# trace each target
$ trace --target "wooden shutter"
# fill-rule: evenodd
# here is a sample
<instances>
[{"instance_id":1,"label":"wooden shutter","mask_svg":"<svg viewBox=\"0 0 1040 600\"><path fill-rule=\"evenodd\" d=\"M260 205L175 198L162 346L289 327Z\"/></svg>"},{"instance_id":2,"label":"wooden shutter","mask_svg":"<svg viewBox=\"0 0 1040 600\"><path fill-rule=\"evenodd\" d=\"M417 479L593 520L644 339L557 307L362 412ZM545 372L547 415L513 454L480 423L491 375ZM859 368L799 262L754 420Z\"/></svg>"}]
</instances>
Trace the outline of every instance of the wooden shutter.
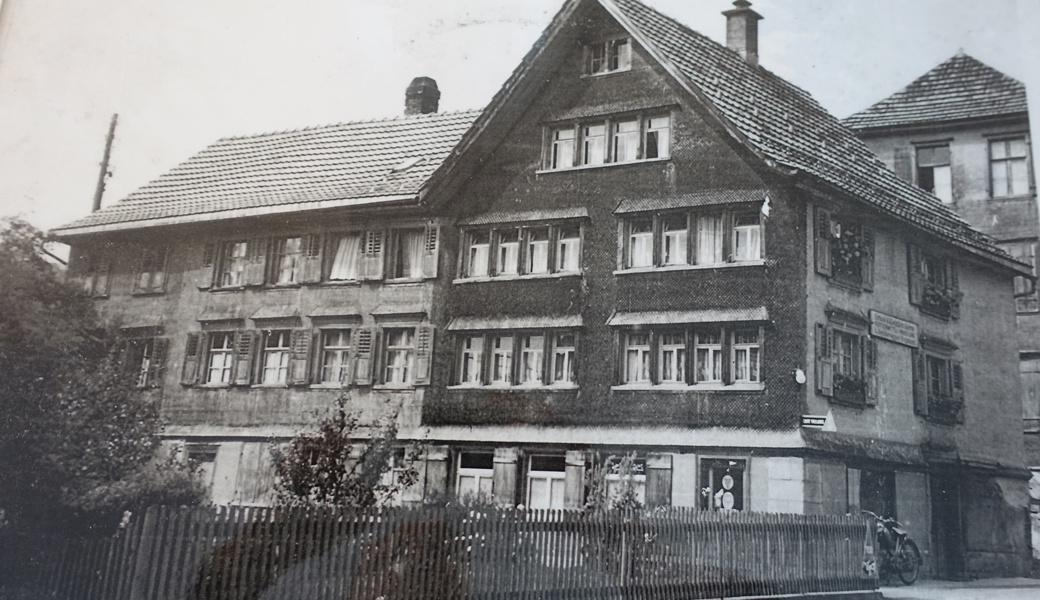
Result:
<instances>
[{"instance_id":1,"label":"wooden shutter","mask_svg":"<svg viewBox=\"0 0 1040 600\"><path fill-rule=\"evenodd\" d=\"M252 369L256 343L256 334L251 331L238 331L235 335L234 385L243 386L247 386L251 384L252 380Z\"/></svg>"},{"instance_id":2,"label":"wooden shutter","mask_svg":"<svg viewBox=\"0 0 1040 600\"><path fill-rule=\"evenodd\" d=\"M438 277L439 248L440 232L438 225L431 224L426 227L424 239L424 243L422 263L423 277L431 279Z\"/></svg>"},{"instance_id":3,"label":"wooden shutter","mask_svg":"<svg viewBox=\"0 0 1040 600\"><path fill-rule=\"evenodd\" d=\"M147 376L146 387L155 388L160 386L166 363L166 359L168 352L168 338L157 337L152 340L152 355Z\"/></svg>"},{"instance_id":4,"label":"wooden shutter","mask_svg":"<svg viewBox=\"0 0 1040 600\"><path fill-rule=\"evenodd\" d=\"M720 333L720 337L722 353L722 380L724 385L729 385L733 383L734 374L733 337L733 330L725 327ZM652 347L652 353L656 355L656 348Z\"/></svg>"},{"instance_id":5,"label":"wooden shutter","mask_svg":"<svg viewBox=\"0 0 1040 600\"><path fill-rule=\"evenodd\" d=\"M383 231L367 231L364 236L361 261L359 279L364 280L371 281L383 279L385 248L385 236Z\"/></svg>"},{"instance_id":6,"label":"wooden shutter","mask_svg":"<svg viewBox=\"0 0 1040 600\"><path fill-rule=\"evenodd\" d=\"M213 243L208 243L203 246L203 251L200 266L201 270L199 282L197 286L200 290L210 289L213 285L215 277L215 269L217 250L217 245Z\"/></svg>"},{"instance_id":7,"label":"wooden shutter","mask_svg":"<svg viewBox=\"0 0 1040 600\"><path fill-rule=\"evenodd\" d=\"M629 264L628 252L629 252L627 243L628 239L629 223L627 219L619 219L618 224L617 268L620 270L628 268Z\"/></svg>"},{"instance_id":8,"label":"wooden shutter","mask_svg":"<svg viewBox=\"0 0 1040 600\"><path fill-rule=\"evenodd\" d=\"M312 333L306 329L292 329L290 336L291 359L290 368L290 385L299 386L304 386L310 384L309 375L309 360L311 351Z\"/></svg>"},{"instance_id":9,"label":"wooden shutter","mask_svg":"<svg viewBox=\"0 0 1040 600\"><path fill-rule=\"evenodd\" d=\"M833 276L831 249L831 243L833 224L832 213L828 210L816 206L815 215L814 240L815 252L815 268L817 273L829 277Z\"/></svg>"},{"instance_id":10,"label":"wooden shutter","mask_svg":"<svg viewBox=\"0 0 1040 600\"><path fill-rule=\"evenodd\" d=\"M873 290L874 286L875 264L875 233L873 228L864 226L862 229L862 250L861 265L862 287L866 290Z\"/></svg>"},{"instance_id":11,"label":"wooden shutter","mask_svg":"<svg viewBox=\"0 0 1040 600\"><path fill-rule=\"evenodd\" d=\"M964 423L964 401L965 397L964 393L963 366L962 362L950 360L951 376L951 385L952 401L957 408L956 423Z\"/></svg>"},{"instance_id":12,"label":"wooden shutter","mask_svg":"<svg viewBox=\"0 0 1040 600\"><path fill-rule=\"evenodd\" d=\"M734 250L733 246L734 240L734 234L733 230L734 224L734 215L732 211L725 211L722 216L723 255L722 260L725 262L730 263L734 261Z\"/></svg>"},{"instance_id":13,"label":"wooden shutter","mask_svg":"<svg viewBox=\"0 0 1040 600\"><path fill-rule=\"evenodd\" d=\"M815 327L816 369L816 378L817 390L822 396L833 397L833 381L834 369L832 353L833 347L833 333L830 328L821 323L817 323Z\"/></svg>"},{"instance_id":14,"label":"wooden shutter","mask_svg":"<svg viewBox=\"0 0 1040 600\"><path fill-rule=\"evenodd\" d=\"M206 340L206 336L200 332L193 332L186 335L185 356L182 371L181 384L187 386L196 385L203 354L203 345Z\"/></svg>"},{"instance_id":15,"label":"wooden shutter","mask_svg":"<svg viewBox=\"0 0 1040 600\"><path fill-rule=\"evenodd\" d=\"M914 349L912 355L913 389L914 411L917 415L927 416L929 412L928 399L928 383L926 355L922 350Z\"/></svg>"},{"instance_id":16,"label":"wooden shutter","mask_svg":"<svg viewBox=\"0 0 1040 600\"><path fill-rule=\"evenodd\" d=\"M865 392L865 404L868 406L876 406L878 395L877 355L878 349L876 340L863 335L861 338L863 348Z\"/></svg>"},{"instance_id":17,"label":"wooden shutter","mask_svg":"<svg viewBox=\"0 0 1040 600\"><path fill-rule=\"evenodd\" d=\"M894 150L893 170L899 178L909 183L913 183L913 177L912 173L913 167L913 163L911 149L907 147L897 146Z\"/></svg>"},{"instance_id":18,"label":"wooden shutter","mask_svg":"<svg viewBox=\"0 0 1040 600\"><path fill-rule=\"evenodd\" d=\"M646 503L648 508L663 506L666 507L671 505L672 485L672 468L670 455L650 455L647 460L646 479Z\"/></svg>"},{"instance_id":19,"label":"wooden shutter","mask_svg":"<svg viewBox=\"0 0 1040 600\"><path fill-rule=\"evenodd\" d=\"M321 236L317 234L304 235L301 262L301 273L300 282L307 284L320 282L322 278L322 243Z\"/></svg>"},{"instance_id":20,"label":"wooden shutter","mask_svg":"<svg viewBox=\"0 0 1040 600\"><path fill-rule=\"evenodd\" d=\"M433 351L435 332L435 327L428 325L421 325L416 328L416 348L415 385L430 385L432 374Z\"/></svg>"},{"instance_id":21,"label":"wooden shutter","mask_svg":"<svg viewBox=\"0 0 1040 600\"><path fill-rule=\"evenodd\" d=\"M367 327L357 328L354 332L354 339L352 344L355 356L355 366L354 383L360 386L368 386L372 385L373 381L372 373L373 369L375 346L375 328Z\"/></svg>"},{"instance_id":22,"label":"wooden shutter","mask_svg":"<svg viewBox=\"0 0 1040 600\"><path fill-rule=\"evenodd\" d=\"M908 247L908 276L909 300L912 305L920 306L923 302L925 281L924 277L923 258L923 254L920 248L911 244Z\"/></svg>"},{"instance_id":23,"label":"wooden shutter","mask_svg":"<svg viewBox=\"0 0 1040 600\"><path fill-rule=\"evenodd\" d=\"M248 241L247 250L247 260L244 273L244 285L249 286L259 286L264 284L265 280L265 272L267 253L267 240L264 238L254 238Z\"/></svg>"},{"instance_id":24,"label":"wooden shutter","mask_svg":"<svg viewBox=\"0 0 1040 600\"><path fill-rule=\"evenodd\" d=\"M948 288L953 292L950 304L950 317L956 319L960 319L960 309L961 299L959 295L959 278L957 266L955 262L947 259L946 264Z\"/></svg>"}]
</instances>

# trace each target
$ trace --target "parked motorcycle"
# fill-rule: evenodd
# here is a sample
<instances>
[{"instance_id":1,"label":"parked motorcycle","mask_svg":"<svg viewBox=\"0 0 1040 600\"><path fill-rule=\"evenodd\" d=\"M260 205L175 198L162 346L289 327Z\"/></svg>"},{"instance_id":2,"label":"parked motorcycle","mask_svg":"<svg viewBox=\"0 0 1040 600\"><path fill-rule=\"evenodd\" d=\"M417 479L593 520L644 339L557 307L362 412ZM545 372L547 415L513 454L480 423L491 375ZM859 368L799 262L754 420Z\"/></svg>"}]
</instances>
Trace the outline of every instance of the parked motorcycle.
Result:
<instances>
[{"instance_id":1,"label":"parked motorcycle","mask_svg":"<svg viewBox=\"0 0 1040 600\"><path fill-rule=\"evenodd\" d=\"M882 581L887 581L892 574L897 575L900 581L906 585L911 585L917 580L922 564L921 554L915 542L909 538L905 529L894 519L880 516L867 510L861 512L867 514L875 519L877 526L877 552L879 568L879 576Z\"/></svg>"}]
</instances>

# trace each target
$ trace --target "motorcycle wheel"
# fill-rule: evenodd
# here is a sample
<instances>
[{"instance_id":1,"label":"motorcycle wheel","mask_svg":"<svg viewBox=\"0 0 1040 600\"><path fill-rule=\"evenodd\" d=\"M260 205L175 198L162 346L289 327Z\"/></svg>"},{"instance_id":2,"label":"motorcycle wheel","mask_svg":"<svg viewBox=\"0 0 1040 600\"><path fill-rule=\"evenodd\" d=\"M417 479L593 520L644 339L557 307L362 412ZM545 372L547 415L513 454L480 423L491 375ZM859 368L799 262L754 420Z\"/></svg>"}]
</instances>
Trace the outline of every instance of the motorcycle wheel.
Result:
<instances>
[{"instance_id":1,"label":"motorcycle wheel","mask_svg":"<svg viewBox=\"0 0 1040 600\"><path fill-rule=\"evenodd\" d=\"M922 564L921 554L915 542L907 538L904 542L899 552L894 561L899 579L905 585L911 585L917 580Z\"/></svg>"}]
</instances>

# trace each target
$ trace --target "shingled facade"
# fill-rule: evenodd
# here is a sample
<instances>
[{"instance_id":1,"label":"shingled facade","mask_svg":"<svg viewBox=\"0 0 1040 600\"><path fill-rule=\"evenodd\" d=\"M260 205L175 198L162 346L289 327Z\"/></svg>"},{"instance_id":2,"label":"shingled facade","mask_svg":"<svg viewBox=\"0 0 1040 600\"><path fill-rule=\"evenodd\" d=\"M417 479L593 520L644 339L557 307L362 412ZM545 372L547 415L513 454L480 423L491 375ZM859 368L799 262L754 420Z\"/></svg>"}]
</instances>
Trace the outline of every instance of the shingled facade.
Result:
<instances>
[{"instance_id":1,"label":"shingled facade","mask_svg":"<svg viewBox=\"0 0 1040 600\"><path fill-rule=\"evenodd\" d=\"M74 270L93 292L102 278L110 293L99 304L132 327L168 338L168 371L156 380L174 441L216 451L222 501L261 500L262 447L307 424L307 410L331 402L323 370L329 350L345 350L349 376L335 383L364 411L388 406L400 416L403 436L426 440L422 490L411 490L407 502L482 495L501 504L574 509L583 505L589 466L633 456L640 498L649 505L838 515L864 508L899 517L927 552L926 564L943 573L1020 572L1028 556L1021 440L1003 435L1019 394L1015 353L1001 344L1015 328L1013 278L1030 272L929 194L896 178L853 134L802 91L755 64L758 15L742 0L726 16L743 36L725 48L633 0L569 0L490 105L479 114L436 115L221 141L128 199L56 232L74 246ZM375 230L388 245L376 276L349 283L329 280L345 232L364 232L361 266ZM335 161L342 145L387 135L407 125L430 152L417 159L411 145L384 143L386 162ZM164 290L134 295L148 253L130 248L169 239ZM281 286L285 253L252 251L254 237L277 249L287 237L300 239L301 278ZM400 253L413 246L397 231L414 231L436 269L399 279ZM287 332L285 379L267 380L275 331ZM243 284L225 287L223 260L234 260L243 255ZM228 381L213 382L213 352L231 352ZM325 331L349 331L351 346L328 346ZM216 346L224 332L234 332L235 347Z\"/></svg>"}]
</instances>

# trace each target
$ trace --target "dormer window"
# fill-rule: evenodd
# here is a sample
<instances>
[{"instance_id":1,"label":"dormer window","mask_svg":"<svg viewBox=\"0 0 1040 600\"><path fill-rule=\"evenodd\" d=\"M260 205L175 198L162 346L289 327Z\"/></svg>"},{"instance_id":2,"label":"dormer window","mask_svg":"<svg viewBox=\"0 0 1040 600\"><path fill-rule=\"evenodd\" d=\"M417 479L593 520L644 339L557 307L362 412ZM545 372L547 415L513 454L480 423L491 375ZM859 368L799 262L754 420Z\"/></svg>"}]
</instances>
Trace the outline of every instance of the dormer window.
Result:
<instances>
[{"instance_id":1,"label":"dormer window","mask_svg":"<svg viewBox=\"0 0 1040 600\"><path fill-rule=\"evenodd\" d=\"M595 75L627 70L631 68L631 44L629 38L621 38L590 44L587 48L587 74Z\"/></svg>"}]
</instances>

